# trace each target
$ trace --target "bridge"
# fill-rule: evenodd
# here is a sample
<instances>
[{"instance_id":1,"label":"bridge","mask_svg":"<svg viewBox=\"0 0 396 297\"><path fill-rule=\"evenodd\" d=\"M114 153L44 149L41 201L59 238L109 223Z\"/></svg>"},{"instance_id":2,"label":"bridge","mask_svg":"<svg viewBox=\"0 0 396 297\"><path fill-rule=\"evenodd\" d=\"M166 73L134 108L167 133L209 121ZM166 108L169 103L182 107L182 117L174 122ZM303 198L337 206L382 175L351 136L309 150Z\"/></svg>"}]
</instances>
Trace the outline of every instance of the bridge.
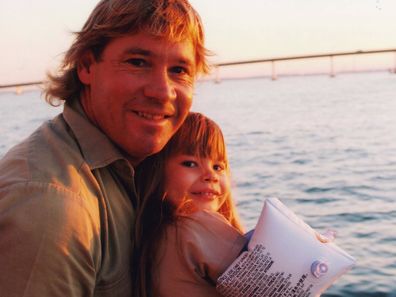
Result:
<instances>
[{"instance_id":1,"label":"bridge","mask_svg":"<svg viewBox=\"0 0 396 297\"><path fill-rule=\"evenodd\" d=\"M392 72L396 73L396 48L392 49L387 49L373 50L363 51L361 50L350 52L322 53L323 54L313 54L297 56L292 56L278 57L262 59L252 60L236 61L220 63L213 65L216 70L216 82L220 81L219 72L219 68L223 67L239 65L247 64L264 63L271 63L271 76L272 80L277 80L276 66L276 62L292 60L298 60L320 58L324 58L328 57L330 60L330 66L329 73L331 77L335 76L334 62L334 58L340 56L365 55L387 53L395 53L395 62ZM17 83L0 85L0 89L12 88L16 88L16 93L22 93L22 87L40 85L44 83L41 81L33 81L31 82Z\"/></svg>"},{"instance_id":2,"label":"bridge","mask_svg":"<svg viewBox=\"0 0 396 297\"><path fill-rule=\"evenodd\" d=\"M330 66L329 73L331 77L335 76L334 62L334 58L340 56L365 55L387 53L395 53L395 63L393 68L393 72L396 73L396 48L391 49L387 49L373 50L364 51L360 50L351 52L343 52L329 53L315 54L296 56L291 56L268 58L264 59L250 60L238 61L219 63L214 65L216 72L216 81L220 81L219 72L219 68L223 67L247 64L266 63L271 63L271 77L273 80L277 80L276 66L276 62L292 60L298 60L320 58L324 58L328 57L330 60Z\"/></svg>"}]
</instances>

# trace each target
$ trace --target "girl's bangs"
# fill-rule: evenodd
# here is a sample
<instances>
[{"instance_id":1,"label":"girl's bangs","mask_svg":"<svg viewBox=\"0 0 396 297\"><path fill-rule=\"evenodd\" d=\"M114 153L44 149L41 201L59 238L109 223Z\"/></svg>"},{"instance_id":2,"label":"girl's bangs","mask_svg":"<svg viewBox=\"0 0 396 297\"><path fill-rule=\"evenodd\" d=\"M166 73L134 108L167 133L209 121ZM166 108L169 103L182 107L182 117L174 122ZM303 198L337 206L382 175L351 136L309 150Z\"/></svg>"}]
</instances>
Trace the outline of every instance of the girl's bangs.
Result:
<instances>
[{"instance_id":1,"label":"girl's bangs","mask_svg":"<svg viewBox=\"0 0 396 297\"><path fill-rule=\"evenodd\" d=\"M209 119L205 118L199 113L191 113L187 118L185 122L170 142L168 146L169 148L169 155L182 154L192 155L205 158L209 157L215 160L223 161L227 163L227 157L223 134L218 126L214 122Z\"/></svg>"}]
</instances>

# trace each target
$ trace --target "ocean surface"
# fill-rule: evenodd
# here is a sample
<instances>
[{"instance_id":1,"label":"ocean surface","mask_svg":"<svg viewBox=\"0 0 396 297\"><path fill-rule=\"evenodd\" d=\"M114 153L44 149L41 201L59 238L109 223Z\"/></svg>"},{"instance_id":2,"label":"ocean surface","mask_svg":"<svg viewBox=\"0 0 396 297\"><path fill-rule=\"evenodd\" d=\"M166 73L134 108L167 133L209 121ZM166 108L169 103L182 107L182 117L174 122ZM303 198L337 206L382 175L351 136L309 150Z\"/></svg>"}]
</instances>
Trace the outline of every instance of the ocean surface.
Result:
<instances>
[{"instance_id":1,"label":"ocean surface","mask_svg":"<svg viewBox=\"0 0 396 297\"><path fill-rule=\"evenodd\" d=\"M396 75L389 73L362 73L358 74L342 74L335 77L317 76L282 77L275 81L263 78L224 80L217 84L212 81L202 81L197 84L193 110L203 112L217 122L223 128L228 148L234 186L234 195L242 218L247 229L254 228L265 198L277 197L311 226L321 232L327 229L335 229L337 233L336 243L357 259L357 266L339 279L323 296L396 297ZM40 96L40 92L36 90L20 94L0 92L0 157L11 147L27 136L45 120L60 112L61 108L49 107Z\"/></svg>"}]
</instances>

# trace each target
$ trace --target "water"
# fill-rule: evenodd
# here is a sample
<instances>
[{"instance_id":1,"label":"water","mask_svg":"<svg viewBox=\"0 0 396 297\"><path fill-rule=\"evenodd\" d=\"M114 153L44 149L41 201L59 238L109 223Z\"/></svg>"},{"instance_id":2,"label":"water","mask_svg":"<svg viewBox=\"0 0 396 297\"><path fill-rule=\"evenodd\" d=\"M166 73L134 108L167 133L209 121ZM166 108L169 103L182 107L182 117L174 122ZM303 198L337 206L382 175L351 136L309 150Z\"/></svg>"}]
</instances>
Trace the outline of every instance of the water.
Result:
<instances>
[{"instance_id":1,"label":"water","mask_svg":"<svg viewBox=\"0 0 396 297\"><path fill-rule=\"evenodd\" d=\"M14 94L14 93L0 92L0 133L1 137L0 144L0 158L13 145L17 143L26 137L45 121L53 117L61 111L61 107L54 108L45 103L44 99L40 99L40 92L31 90L18 95Z\"/></svg>"},{"instance_id":2,"label":"water","mask_svg":"<svg viewBox=\"0 0 396 297\"><path fill-rule=\"evenodd\" d=\"M264 199L271 196L278 197L309 224L321 232L329 228L338 230L336 243L357 259L357 266L333 285L323 296L379 296L396 297L396 82L396 75L387 73L365 74L341 75L334 78L323 76L281 78L276 82L265 79L228 80L217 84L210 82L200 82L197 86L193 110L203 112L221 125L227 141L235 189L235 196L242 219L248 229L254 227ZM0 114L1 128L0 156L16 142L25 137L41 122L59 111L40 102L38 91L17 96L9 93L0 93Z\"/></svg>"}]
</instances>

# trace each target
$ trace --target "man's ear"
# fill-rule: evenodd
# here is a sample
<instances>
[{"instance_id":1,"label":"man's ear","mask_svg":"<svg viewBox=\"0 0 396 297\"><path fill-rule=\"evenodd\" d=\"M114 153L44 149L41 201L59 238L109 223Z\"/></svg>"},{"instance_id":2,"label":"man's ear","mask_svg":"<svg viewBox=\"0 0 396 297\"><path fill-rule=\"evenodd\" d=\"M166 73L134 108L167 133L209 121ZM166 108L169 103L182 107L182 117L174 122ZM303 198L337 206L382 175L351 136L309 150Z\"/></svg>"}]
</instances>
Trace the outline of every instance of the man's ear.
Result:
<instances>
[{"instance_id":1,"label":"man's ear","mask_svg":"<svg viewBox=\"0 0 396 297\"><path fill-rule=\"evenodd\" d=\"M81 59L77 65L77 73L79 78L82 83L86 85L90 85L92 76L91 68L92 66L96 61L91 51L88 51L83 55Z\"/></svg>"}]
</instances>

